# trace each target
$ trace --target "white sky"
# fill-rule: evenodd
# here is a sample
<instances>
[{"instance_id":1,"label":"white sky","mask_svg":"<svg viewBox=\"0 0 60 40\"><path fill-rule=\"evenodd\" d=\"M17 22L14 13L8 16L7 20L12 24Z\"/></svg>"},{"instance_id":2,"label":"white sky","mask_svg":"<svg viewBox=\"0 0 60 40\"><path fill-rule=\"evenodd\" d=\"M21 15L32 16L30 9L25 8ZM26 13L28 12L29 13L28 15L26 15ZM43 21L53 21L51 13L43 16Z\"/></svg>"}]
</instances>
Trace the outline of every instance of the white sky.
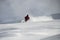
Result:
<instances>
[{"instance_id":1,"label":"white sky","mask_svg":"<svg viewBox=\"0 0 60 40\"><path fill-rule=\"evenodd\" d=\"M26 14L27 12L32 15L35 16L48 15L55 13L60 13L60 7L59 9L60 3L59 4L60 1L58 0L0 0L0 20L9 20L7 19L11 20L9 19L14 20L22 19L25 15L26 17Z\"/></svg>"}]
</instances>

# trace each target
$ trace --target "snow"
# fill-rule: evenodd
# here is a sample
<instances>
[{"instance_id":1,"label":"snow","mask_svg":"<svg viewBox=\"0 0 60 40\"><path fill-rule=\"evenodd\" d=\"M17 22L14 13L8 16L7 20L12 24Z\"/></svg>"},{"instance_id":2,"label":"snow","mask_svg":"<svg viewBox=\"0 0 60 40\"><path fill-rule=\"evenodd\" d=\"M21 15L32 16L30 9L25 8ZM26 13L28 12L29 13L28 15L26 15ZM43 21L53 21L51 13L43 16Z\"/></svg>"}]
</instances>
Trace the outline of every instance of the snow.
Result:
<instances>
[{"instance_id":1,"label":"snow","mask_svg":"<svg viewBox=\"0 0 60 40\"><path fill-rule=\"evenodd\" d=\"M53 36L43 39L41 40L60 40L60 34Z\"/></svg>"},{"instance_id":2,"label":"snow","mask_svg":"<svg viewBox=\"0 0 60 40\"><path fill-rule=\"evenodd\" d=\"M0 24L0 40L39 40L43 39L56 35L60 34L60 21L59 20L56 20L52 21L47 21L43 22L45 21L41 22L31 22L21 23L7 24Z\"/></svg>"},{"instance_id":3,"label":"snow","mask_svg":"<svg viewBox=\"0 0 60 40\"><path fill-rule=\"evenodd\" d=\"M46 21L50 21L55 20L50 16L41 16L35 17L31 15L30 14L30 18L29 22L37 22Z\"/></svg>"}]
</instances>

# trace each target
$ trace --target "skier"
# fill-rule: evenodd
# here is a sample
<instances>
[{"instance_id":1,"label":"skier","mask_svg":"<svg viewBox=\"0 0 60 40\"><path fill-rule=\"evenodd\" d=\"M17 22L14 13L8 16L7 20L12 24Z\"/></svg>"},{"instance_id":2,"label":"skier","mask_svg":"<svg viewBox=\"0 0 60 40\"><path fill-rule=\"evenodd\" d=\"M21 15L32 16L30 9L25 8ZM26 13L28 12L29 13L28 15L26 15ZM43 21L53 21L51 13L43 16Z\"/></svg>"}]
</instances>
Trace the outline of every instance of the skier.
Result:
<instances>
[{"instance_id":1,"label":"skier","mask_svg":"<svg viewBox=\"0 0 60 40\"><path fill-rule=\"evenodd\" d=\"M25 15L25 22L27 22L30 18L28 14L27 15L26 17Z\"/></svg>"}]
</instances>

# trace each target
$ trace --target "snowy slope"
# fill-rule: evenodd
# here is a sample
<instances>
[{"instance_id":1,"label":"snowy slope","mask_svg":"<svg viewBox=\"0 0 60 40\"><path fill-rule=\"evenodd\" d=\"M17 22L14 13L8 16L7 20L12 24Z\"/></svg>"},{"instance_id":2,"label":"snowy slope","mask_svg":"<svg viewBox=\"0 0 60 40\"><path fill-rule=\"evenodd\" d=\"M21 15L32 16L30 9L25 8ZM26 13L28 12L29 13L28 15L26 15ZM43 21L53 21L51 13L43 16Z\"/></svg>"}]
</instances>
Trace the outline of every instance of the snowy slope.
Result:
<instances>
[{"instance_id":1,"label":"snowy slope","mask_svg":"<svg viewBox=\"0 0 60 40\"><path fill-rule=\"evenodd\" d=\"M60 34L56 35L43 39L41 40L60 40Z\"/></svg>"},{"instance_id":2,"label":"snowy slope","mask_svg":"<svg viewBox=\"0 0 60 40\"><path fill-rule=\"evenodd\" d=\"M57 35L60 34L60 21L56 20L55 21L51 21L43 22L33 22L21 23L7 24L0 24L0 40L39 40L50 37L51 36Z\"/></svg>"}]
</instances>

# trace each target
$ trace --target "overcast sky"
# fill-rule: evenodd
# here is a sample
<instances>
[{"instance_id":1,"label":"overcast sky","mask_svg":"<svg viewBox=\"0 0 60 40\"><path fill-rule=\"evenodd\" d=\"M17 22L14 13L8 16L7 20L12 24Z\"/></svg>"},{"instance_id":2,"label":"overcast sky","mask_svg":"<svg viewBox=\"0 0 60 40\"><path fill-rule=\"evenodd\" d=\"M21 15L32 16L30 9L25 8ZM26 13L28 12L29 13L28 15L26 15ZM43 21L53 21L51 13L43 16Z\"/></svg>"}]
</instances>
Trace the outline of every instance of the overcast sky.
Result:
<instances>
[{"instance_id":1,"label":"overcast sky","mask_svg":"<svg viewBox=\"0 0 60 40\"><path fill-rule=\"evenodd\" d=\"M16 20L22 19L25 15L26 17L27 11L28 13L29 14L30 14L34 16L41 16L50 15L56 13L60 13L60 0L0 0L0 21L9 20L7 21Z\"/></svg>"}]
</instances>

